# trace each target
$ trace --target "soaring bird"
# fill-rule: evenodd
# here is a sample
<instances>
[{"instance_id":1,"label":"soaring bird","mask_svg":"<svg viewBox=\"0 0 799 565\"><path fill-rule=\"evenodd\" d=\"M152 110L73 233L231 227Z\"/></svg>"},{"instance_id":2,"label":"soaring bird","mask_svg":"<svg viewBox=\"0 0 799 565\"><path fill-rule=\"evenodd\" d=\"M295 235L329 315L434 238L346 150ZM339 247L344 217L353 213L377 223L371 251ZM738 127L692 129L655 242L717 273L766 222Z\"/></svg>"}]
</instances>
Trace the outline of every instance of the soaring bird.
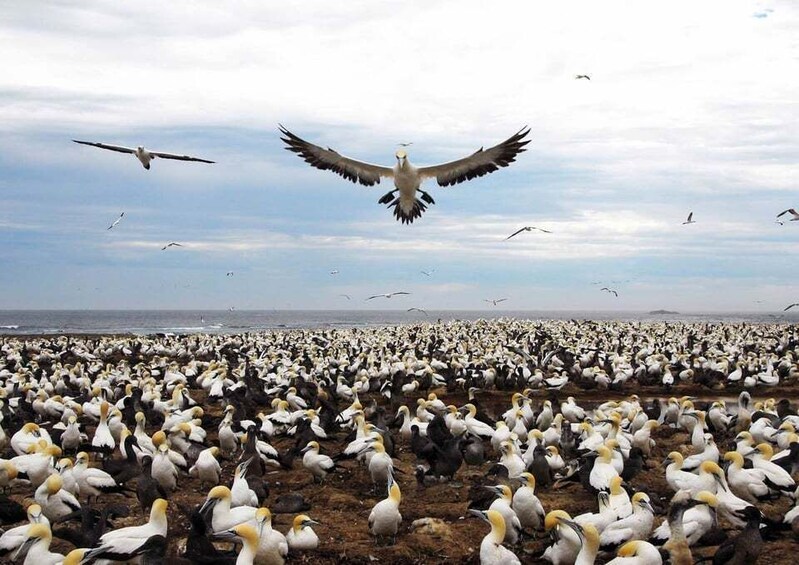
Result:
<instances>
[{"instance_id":1,"label":"soaring bird","mask_svg":"<svg viewBox=\"0 0 799 565\"><path fill-rule=\"evenodd\" d=\"M494 305L495 306L500 303L505 301L509 299L506 298L503 298L499 299L483 299L484 302L490 303Z\"/></svg>"},{"instance_id":2,"label":"soaring bird","mask_svg":"<svg viewBox=\"0 0 799 565\"><path fill-rule=\"evenodd\" d=\"M118 218L106 229L109 230L110 230L120 223L124 215L124 212L122 212Z\"/></svg>"},{"instance_id":3,"label":"soaring bird","mask_svg":"<svg viewBox=\"0 0 799 565\"><path fill-rule=\"evenodd\" d=\"M149 170L151 161L156 157L164 159L201 162L206 163L214 163L214 161L188 156L148 150L141 146L133 148L94 142L75 140L72 141L79 144L87 145L118 152L132 154L141 162L145 169Z\"/></svg>"},{"instance_id":4,"label":"soaring bird","mask_svg":"<svg viewBox=\"0 0 799 565\"><path fill-rule=\"evenodd\" d=\"M230 277L234 276L234 272L233 271L229 271L227 272L226 273L226 277Z\"/></svg>"},{"instance_id":5,"label":"soaring bird","mask_svg":"<svg viewBox=\"0 0 799 565\"><path fill-rule=\"evenodd\" d=\"M351 296L347 294L341 294L338 296L344 297L348 300L351 300Z\"/></svg>"},{"instance_id":6,"label":"soaring bird","mask_svg":"<svg viewBox=\"0 0 799 565\"><path fill-rule=\"evenodd\" d=\"M420 272L420 273L428 277L430 277L435 271L436 270L432 269L428 271L423 270L421 271Z\"/></svg>"},{"instance_id":7,"label":"soaring bird","mask_svg":"<svg viewBox=\"0 0 799 565\"><path fill-rule=\"evenodd\" d=\"M366 300L371 300L375 298L383 297L389 299L393 296L398 295L409 295L412 293L401 291L399 292L394 292L381 294L373 295L367 298Z\"/></svg>"},{"instance_id":8,"label":"soaring bird","mask_svg":"<svg viewBox=\"0 0 799 565\"><path fill-rule=\"evenodd\" d=\"M420 308L413 307L408 309L407 308L407 312L420 312L424 314L426 316L428 315L426 311L425 310Z\"/></svg>"},{"instance_id":9,"label":"soaring bird","mask_svg":"<svg viewBox=\"0 0 799 565\"><path fill-rule=\"evenodd\" d=\"M590 81L591 80L589 75L585 74L579 74L575 76L575 79L585 79Z\"/></svg>"},{"instance_id":10,"label":"soaring bird","mask_svg":"<svg viewBox=\"0 0 799 565\"><path fill-rule=\"evenodd\" d=\"M552 232L544 229L533 226L527 226L518 230L505 239L508 240L521 233L525 231L529 232L535 230L541 231L542 233L546 233L551 234Z\"/></svg>"},{"instance_id":11,"label":"soaring bird","mask_svg":"<svg viewBox=\"0 0 799 565\"><path fill-rule=\"evenodd\" d=\"M493 172L514 162L517 155L526 150L524 146L530 142L525 139L530 130L526 127L501 143L486 150L482 148L467 157L439 165L418 168L411 164L404 149L397 150L395 156L397 161L393 168L361 162L344 156L330 148L326 149L308 142L295 135L281 125L279 129L288 150L296 153L312 166L322 170L330 170L350 181L367 186L379 184L382 177L393 178L395 189L381 197L378 202L394 209L395 218L403 223L411 223L426 210L426 203L431 205L435 203L432 197L419 187L426 178L436 178L438 185L444 187L454 185ZM421 200L416 197L417 190L421 195Z\"/></svg>"},{"instance_id":12,"label":"soaring bird","mask_svg":"<svg viewBox=\"0 0 799 565\"><path fill-rule=\"evenodd\" d=\"M183 245L179 243L173 242L168 243L168 244L161 248L162 251L167 249L171 247L183 247Z\"/></svg>"},{"instance_id":13,"label":"soaring bird","mask_svg":"<svg viewBox=\"0 0 799 565\"><path fill-rule=\"evenodd\" d=\"M334 269L329 272L330 275L335 275L339 273L339 271Z\"/></svg>"},{"instance_id":14,"label":"soaring bird","mask_svg":"<svg viewBox=\"0 0 799 565\"><path fill-rule=\"evenodd\" d=\"M615 290L611 289L607 287L604 287L599 290L604 291L611 293L615 295L615 297L618 297L618 292Z\"/></svg>"},{"instance_id":15,"label":"soaring bird","mask_svg":"<svg viewBox=\"0 0 799 565\"><path fill-rule=\"evenodd\" d=\"M782 311L787 311L794 307L799 306L799 303L793 303L789 305Z\"/></svg>"},{"instance_id":16,"label":"soaring bird","mask_svg":"<svg viewBox=\"0 0 799 565\"><path fill-rule=\"evenodd\" d=\"M790 208L790 209L785 210L776 216L778 218L786 214L791 214L792 217L791 217L790 221L799 221L799 214L794 208ZM776 221L781 224L783 223L783 222L779 220Z\"/></svg>"},{"instance_id":17,"label":"soaring bird","mask_svg":"<svg viewBox=\"0 0 799 565\"><path fill-rule=\"evenodd\" d=\"M697 223L692 219L693 215L693 212L690 212L688 216L686 221L681 224L685 225L695 223Z\"/></svg>"}]
</instances>

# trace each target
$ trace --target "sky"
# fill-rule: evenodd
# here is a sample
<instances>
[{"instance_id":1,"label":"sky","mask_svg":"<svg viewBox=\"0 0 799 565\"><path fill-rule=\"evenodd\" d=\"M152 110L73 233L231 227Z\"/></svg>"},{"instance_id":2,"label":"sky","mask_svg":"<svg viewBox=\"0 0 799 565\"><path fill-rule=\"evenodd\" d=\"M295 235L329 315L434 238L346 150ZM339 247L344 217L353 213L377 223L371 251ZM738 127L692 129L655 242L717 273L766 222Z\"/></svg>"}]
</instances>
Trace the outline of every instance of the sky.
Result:
<instances>
[{"instance_id":1,"label":"sky","mask_svg":"<svg viewBox=\"0 0 799 565\"><path fill-rule=\"evenodd\" d=\"M0 51L5 54L0 81L0 309L272 309L493 309L486 299L508 298L502 305L515 310L583 310L776 311L799 300L799 222L775 223L776 214L799 203L797 192L799 145L799 5L791 1L572 1L554 2L410 1L194 2L63 0L16 2L1 0ZM451 188L424 185L437 202L413 225L401 225L377 200L392 187L387 178L377 187L363 187L309 166L285 149L276 130L279 123L306 139L358 159L391 166L399 143L408 143L409 160L418 166L445 162L502 141L527 124L531 141L512 166ZM217 164L156 160L147 172L133 156L71 143L74 138L200 156ZM507 235L530 224L552 231L523 233L506 242ZM412 295L366 301L369 295L396 291ZM105 229L124 211L124 218L113 230ZM691 210L697 223L682 225ZM161 251L171 241L184 245Z\"/></svg>"}]
</instances>

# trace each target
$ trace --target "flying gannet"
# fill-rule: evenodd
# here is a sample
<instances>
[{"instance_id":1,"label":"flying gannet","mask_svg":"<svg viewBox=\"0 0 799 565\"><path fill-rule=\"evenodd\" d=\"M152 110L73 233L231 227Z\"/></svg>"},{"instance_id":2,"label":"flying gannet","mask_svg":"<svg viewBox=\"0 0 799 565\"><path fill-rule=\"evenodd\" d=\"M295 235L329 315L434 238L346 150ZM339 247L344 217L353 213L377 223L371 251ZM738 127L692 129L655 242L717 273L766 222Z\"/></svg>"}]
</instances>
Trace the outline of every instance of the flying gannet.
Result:
<instances>
[{"instance_id":1,"label":"flying gannet","mask_svg":"<svg viewBox=\"0 0 799 565\"><path fill-rule=\"evenodd\" d=\"M122 212L118 218L106 229L109 230L110 230L120 223L123 218L124 214L124 212Z\"/></svg>"},{"instance_id":2,"label":"flying gannet","mask_svg":"<svg viewBox=\"0 0 799 565\"><path fill-rule=\"evenodd\" d=\"M175 242L171 242L161 248L162 251L167 249L171 247L183 247L183 245L179 243Z\"/></svg>"},{"instance_id":3,"label":"flying gannet","mask_svg":"<svg viewBox=\"0 0 799 565\"><path fill-rule=\"evenodd\" d=\"M119 152L133 154L141 162L145 169L149 170L151 161L156 157L164 159L201 162L204 163L215 163L214 161L188 156L148 150L141 146L133 148L94 142L75 140L73 138L73 142Z\"/></svg>"},{"instance_id":4,"label":"flying gannet","mask_svg":"<svg viewBox=\"0 0 799 565\"><path fill-rule=\"evenodd\" d=\"M495 306L500 303L505 301L509 299L505 298L502 298L500 299L484 299L485 302L493 304Z\"/></svg>"},{"instance_id":5,"label":"flying gannet","mask_svg":"<svg viewBox=\"0 0 799 565\"><path fill-rule=\"evenodd\" d=\"M525 231L529 232L535 230L541 231L543 233L551 234L551 231L540 228L533 226L527 226L518 230L505 239L508 240L521 233Z\"/></svg>"},{"instance_id":6,"label":"flying gannet","mask_svg":"<svg viewBox=\"0 0 799 565\"><path fill-rule=\"evenodd\" d=\"M409 295L412 293L401 291L399 292L394 292L381 294L373 295L367 298L366 300L371 300L375 298L383 297L389 299L393 296L398 295Z\"/></svg>"},{"instance_id":7,"label":"flying gannet","mask_svg":"<svg viewBox=\"0 0 799 565\"><path fill-rule=\"evenodd\" d=\"M799 214L794 208L790 208L790 209L785 210L776 216L779 218L784 215L787 214L791 214L792 217L791 217L790 221L799 221Z\"/></svg>"},{"instance_id":8,"label":"flying gannet","mask_svg":"<svg viewBox=\"0 0 799 565\"><path fill-rule=\"evenodd\" d=\"M591 80L589 75L585 74L579 74L575 76L575 79L585 79L590 81Z\"/></svg>"},{"instance_id":9,"label":"flying gannet","mask_svg":"<svg viewBox=\"0 0 799 565\"><path fill-rule=\"evenodd\" d=\"M395 189L381 197L378 202L394 209L395 218L403 223L411 223L422 215L427 208L425 203L432 205L436 201L427 193L419 188L426 178L436 178L438 185L443 187L450 186L493 172L514 162L517 155L526 150L524 146L530 142L525 139L530 130L526 127L501 143L486 150L482 148L467 157L443 164L418 168L411 164L404 149L400 149L394 153L397 161L393 168L361 162L344 156L332 149L318 146L305 141L280 125L281 139L287 145L286 149L296 153L312 166L322 170L330 170L350 181L367 186L379 184L382 177L393 178ZM418 190L421 200L415 197Z\"/></svg>"},{"instance_id":10,"label":"flying gannet","mask_svg":"<svg viewBox=\"0 0 799 565\"><path fill-rule=\"evenodd\" d=\"M686 225L694 223L697 223L692 219L693 215L693 212L690 212L687 218L688 219L681 224Z\"/></svg>"}]
</instances>

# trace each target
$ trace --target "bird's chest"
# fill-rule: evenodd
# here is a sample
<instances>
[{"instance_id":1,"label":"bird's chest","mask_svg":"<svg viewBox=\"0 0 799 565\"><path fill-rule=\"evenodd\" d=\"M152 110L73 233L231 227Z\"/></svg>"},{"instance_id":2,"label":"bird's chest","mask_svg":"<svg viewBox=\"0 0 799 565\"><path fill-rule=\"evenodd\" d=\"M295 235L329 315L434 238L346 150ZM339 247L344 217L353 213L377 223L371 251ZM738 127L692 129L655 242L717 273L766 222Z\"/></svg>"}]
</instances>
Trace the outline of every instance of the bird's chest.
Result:
<instances>
[{"instance_id":1,"label":"bird's chest","mask_svg":"<svg viewBox=\"0 0 799 565\"><path fill-rule=\"evenodd\" d=\"M394 184L401 192L410 191L414 191L420 186L420 180L417 169L415 167L408 165L402 166L404 167L395 166L394 171Z\"/></svg>"}]
</instances>

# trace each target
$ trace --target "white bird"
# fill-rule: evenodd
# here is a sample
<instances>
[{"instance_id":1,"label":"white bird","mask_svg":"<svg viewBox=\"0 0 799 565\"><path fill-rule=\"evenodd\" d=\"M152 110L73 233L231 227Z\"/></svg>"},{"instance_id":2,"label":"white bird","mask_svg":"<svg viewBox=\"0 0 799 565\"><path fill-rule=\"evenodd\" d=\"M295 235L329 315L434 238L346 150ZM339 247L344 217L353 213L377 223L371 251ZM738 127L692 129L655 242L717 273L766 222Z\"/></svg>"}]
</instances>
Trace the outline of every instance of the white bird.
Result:
<instances>
[{"instance_id":1,"label":"white bird","mask_svg":"<svg viewBox=\"0 0 799 565\"><path fill-rule=\"evenodd\" d=\"M88 552L85 556L86 562L96 559L110 558L115 561L125 562L138 555L138 550L153 536L159 535L166 538L168 526L166 510L168 504L166 500L159 498L153 502L148 522L142 525L125 527L107 532L100 537L97 547Z\"/></svg>"},{"instance_id":2,"label":"white bird","mask_svg":"<svg viewBox=\"0 0 799 565\"><path fill-rule=\"evenodd\" d=\"M784 215L786 214L790 214L792 216L790 220L791 221L799 221L799 214L794 208L790 208L786 210L785 210L777 215L776 217L779 218ZM783 222L778 222L781 223Z\"/></svg>"},{"instance_id":3,"label":"white bird","mask_svg":"<svg viewBox=\"0 0 799 565\"><path fill-rule=\"evenodd\" d=\"M272 514L268 508L262 507L257 509L255 519L256 528L259 534L258 549L256 559L256 563L268 563L276 565L281 565L288 553L289 547L285 536L280 532L272 528L271 521Z\"/></svg>"},{"instance_id":4,"label":"white bird","mask_svg":"<svg viewBox=\"0 0 799 565\"><path fill-rule=\"evenodd\" d=\"M186 155L180 155L163 152L147 150L142 146L133 148L94 142L75 140L72 141L79 144L87 145L123 153L133 154L141 162L145 169L149 170L151 161L155 158L169 159L174 160L191 161L207 163L214 163L214 161L199 158Z\"/></svg>"},{"instance_id":5,"label":"white bird","mask_svg":"<svg viewBox=\"0 0 799 565\"><path fill-rule=\"evenodd\" d=\"M412 293L401 291L399 292L394 292L381 294L373 295L367 298L366 300L371 300L375 298L378 298L383 297L389 299L394 296L399 295L409 295Z\"/></svg>"},{"instance_id":6,"label":"white bird","mask_svg":"<svg viewBox=\"0 0 799 565\"><path fill-rule=\"evenodd\" d=\"M218 484L221 471L221 467L217 459L219 452L219 447L213 446L200 452L194 465L189 470L189 475L193 477L199 477L201 486L204 486L206 482L214 485Z\"/></svg>"},{"instance_id":7,"label":"white bird","mask_svg":"<svg viewBox=\"0 0 799 565\"><path fill-rule=\"evenodd\" d=\"M339 270L332 270L328 273L331 275L335 275L339 273Z\"/></svg>"},{"instance_id":8,"label":"white bird","mask_svg":"<svg viewBox=\"0 0 799 565\"><path fill-rule=\"evenodd\" d=\"M63 489L63 481L59 475L53 474L43 483L36 490L34 496L35 501L40 505L42 512L49 520L54 521L76 511L80 510L81 506L76 497L69 492Z\"/></svg>"},{"instance_id":9,"label":"white bird","mask_svg":"<svg viewBox=\"0 0 799 565\"><path fill-rule=\"evenodd\" d=\"M542 504L539 499L535 494L535 477L530 473L524 472L517 478L523 483L513 495L511 507L515 512L523 529L531 528L537 530L543 527L545 515Z\"/></svg>"},{"instance_id":10,"label":"white bird","mask_svg":"<svg viewBox=\"0 0 799 565\"><path fill-rule=\"evenodd\" d=\"M490 303L494 305L495 306L500 303L509 300L506 298L502 298L500 299L483 299L484 302Z\"/></svg>"},{"instance_id":11,"label":"white bird","mask_svg":"<svg viewBox=\"0 0 799 565\"><path fill-rule=\"evenodd\" d=\"M26 554L23 565L60 565L65 557L61 554L50 552L49 547L52 540L52 533L48 524L40 523L29 526L24 543L19 548L13 558L14 561L20 554Z\"/></svg>"},{"instance_id":12,"label":"white bird","mask_svg":"<svg viewBox=\"0 0 799 565\"><path fill-rule=\"evenodd\" d=\"M256 493L250 488L246 478L248 465L254 460L251 458L239 464L236 468L233 482L230 488L231 492L231 507L248 506L257 507L259 503Z\"/></svg>"},{"instance_id":13,"label":"white bird","mask_svg":"<svg viewBox=\"0 0 799 565\"><path fill-rule=\"evenodd\" d=\"M606 565L661 565L663 561L658 549L648 542L640 540L633 540L626 543L620 547L617 553L617 557L608 562Z\"/></svg>"},{"instance_id":14,"label":"white bird","mask_svg":"<svg viewBox=\"0 0 799 565\"><path fill-rule=\"evenodd\" d=\"M323 481L329 472L333 470L336 465L332 458L319 452L320 447L317 441L310 441L302 451L303 455L303 466L311 472L315 480Z\"/></svg>"},{"instance_id":15,"label":"white bird","mask_svg":"<svg viewBox=\"0 0 799 565\"><path fill-rule=\"evenodd\" d=\"M399 507L401 500L401 492L398 484L394 482L392 477L389 477L388 484L389 485L387 498L380 501L374 506L368 518L369 533L377 537L391 536L396 542L396 536L402 517L399 511Z\"/></svg>"},{"instance_id":16,"label":"white bird","mask_svg":"<svg viewBox=\"0 0 799 565\"><path fill-rule=\"evenodd\" d=\"M171 247L183 247L183 245L179 243L175 242L170 242L160 249L163 251Z\"/></svg>"},{"instance_id":17,"label":"white bird","mask_svg":"<svg viewBox=\"0 0 799 565\"><path fill-rule=\"evenodd\" d=\"M231 509L231 492L229 488L225 486L218 486L211 489L208 494L205 501L199 510L201 514L212 511L211 524L213 532L220 532L231 529L235 526L247 522L255 524L257 508L249 506L238 506Z\"/></svg>"},{"instance_id":18,"label":"white bird","mask_svg":"<svg viewBox=\"0 0 799 565\"><path fill-rule=\"evenodd\" d=\"M687 218L688 219L681 224L686 225L694 223L697 223L692 219L693 215L693 212L690 212Z\"/></svg>"},{"instance_id":19,"label":"white bird","mask_svg":"<svg viewBox=\"0 0 799 565\"><path fill-rule=\"evenodd\" d=\"M610 524L605 528L600 536L600 546L618 545L631 540L648 538L652 530L654 518L654 511L646 494L638 491L632 498L633 513L627 517Z\"/></svg>"},{"instance_id":20,"label":"white bird","mask_svg":"<svg viewBox=\"0 0 799 565\"><path fill-rule=\"evenodd\" d=\"M534 230L537 230L543 233L551 234L552 232L544 229L533 226L527 226L518 230L506 238L504 240L508 240L521 233L525 231L530 232Z\"/></svg>"},{"instance_id":21,"label":"white bird","mask_svg":"<svg viewBox=\"0 0 799 565\"><path fill-rule=\"evenodd\" d=\"M311 527L311 525L320 523L306 515L302 514L294 517L292 528L286 533L286 539L290 551L304 551L313 550L318 547L319 540L318 536Z\"/></svg>"},{"instance_id":22,"label":"white bird","mask_svg":"<svg viewBox=\"0 0 799 565\"><path fill-rule=\"evenodd\" d=\"M470 512L480 517L491 525L491 531L483 538L480 548L480 565L510 565L521 564L517 556L508 549L502 545L505 537L505 521L501 514L495 510L480 511L478 510L470 510Z\"/></svg>"},{"instance_id":23,"label":"white bird","mask_svg":"<svg viewBox=\"0 0 799 565\"><path fill-rule=\"evenodd\" d=\"M4 555L11 552L19 549L25 542L27 538L27 533L30 527L35 524L42 523L49 525L49 520L43 515L41 505L34 503L27 507L27 515L29 522L19 526L6 530L0 537L0 555ZM16 558L22 557L21 552Z\"/></svg>"},{"instance_id":24,"label":"white bird","mask_svg":"<svg viewBox=\"0 0 799 565\"><path fill-rule=\"evenodd\" d=\"M313 167L323 170L329 170L353 182L368 186L380 183L381 178L393 178L395 189L383 196L378 202L394 209L395 218L403 223L411 223L426 210L426 204L435 204L433 197L419 188L426 178L435 178L440 187L451 186L493 172L514 162L517 155L525 150L524 146L530 141L524 139L529 132L529 128L524 128L505 141L486 150L480 149L467 157L440 165L417 168L410 163L405 150L399 149L395 155L397 162L393 168L369 164L345 157L330 148L326 149L308 142L290 132L281 125L279 130L285 136L281 138L287 145L286 149L296 153ZM417 190L421 195L421 200L416 197Z\"/></svg>"},{"instance_id":25,"label":"white bird","mask_svg":"<svg viewBox=\"0 0 799 565\"><path fill-rule=\"evenodd\" d=\"M111 230L112 229L120 223L124 216L124 212L122 212L118 218L107 228L107 230Z\"/></svg>"}]
</instances>

